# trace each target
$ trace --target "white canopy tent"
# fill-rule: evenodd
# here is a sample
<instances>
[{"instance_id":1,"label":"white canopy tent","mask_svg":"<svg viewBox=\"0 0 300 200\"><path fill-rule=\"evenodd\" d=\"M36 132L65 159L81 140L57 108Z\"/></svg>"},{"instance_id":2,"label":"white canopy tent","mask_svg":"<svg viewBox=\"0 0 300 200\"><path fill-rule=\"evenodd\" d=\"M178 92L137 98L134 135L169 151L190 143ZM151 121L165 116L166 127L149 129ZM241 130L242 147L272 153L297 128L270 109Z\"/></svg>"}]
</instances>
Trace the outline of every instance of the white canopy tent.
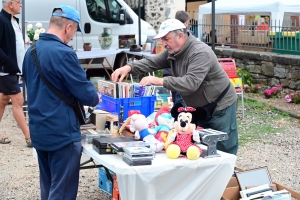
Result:
<instances>
[{"instance_id":1,"label":"white canopy tent","mask_svg":"<svg viewBox=\"0 0 300 200\"><path fill-rule=\"evenodd\" d=\"M273 26L276 25L282 25L284 15L288 15L291 16L295 15L299 15L300 11L300 5L299 0L252 0L247 2L239 0L219 0L215 2L215 14L232 15L266 15L270 16L270 22ZM211 3L207 3L199 6L198 15L198 22L200 25L207 14L211 14ZM202 32L202 27L198 26L198 33L199 39Z\"/></svg>"}]
</instances>

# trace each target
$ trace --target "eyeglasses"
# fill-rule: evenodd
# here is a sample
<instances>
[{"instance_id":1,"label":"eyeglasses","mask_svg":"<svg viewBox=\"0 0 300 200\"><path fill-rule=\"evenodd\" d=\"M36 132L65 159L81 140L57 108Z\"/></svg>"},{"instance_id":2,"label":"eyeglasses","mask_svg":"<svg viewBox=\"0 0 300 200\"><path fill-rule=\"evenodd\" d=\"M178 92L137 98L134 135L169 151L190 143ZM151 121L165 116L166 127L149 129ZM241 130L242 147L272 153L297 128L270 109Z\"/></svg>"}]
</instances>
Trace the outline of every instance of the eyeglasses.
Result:
<instances>
[{"instance_id":1,"label":"eyeglasses","mask_svg":"<svg viewBox=\"0 0 300 200\"><path fill-rule=\"evenodd\" d=\"M19 4L22 4L22 1L20 0L18 1L12 0L10 1L15 2Z\"/></svg>"}]
</instances>

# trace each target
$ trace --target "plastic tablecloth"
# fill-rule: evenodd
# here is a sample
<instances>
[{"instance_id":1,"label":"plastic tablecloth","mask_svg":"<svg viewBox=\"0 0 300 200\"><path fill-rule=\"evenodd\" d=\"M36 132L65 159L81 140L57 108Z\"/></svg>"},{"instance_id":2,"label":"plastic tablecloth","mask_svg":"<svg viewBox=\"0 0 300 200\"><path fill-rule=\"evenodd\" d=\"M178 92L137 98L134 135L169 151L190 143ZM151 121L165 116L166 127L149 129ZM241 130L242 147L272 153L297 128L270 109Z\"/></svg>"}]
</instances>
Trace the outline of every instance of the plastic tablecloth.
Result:
<instances>
[{"instance_id":1,"label":"plastic tablecloth","mask_svg":"<svg viewBox=\"0 0 300 200\"><path fill-rule=\"evenodd\" d=\"M197 160L188 160L187 158L169 159L165 153L157 153L151 164L153 165L134 166L130 166L125 163L120 155L113 154L101 155L96 152L91 146L83 147L83 152L94 159L97 162L103 165L116 173L117 177L120 194L122 200L191 200L219 200L221 197L234 171L234 167L236 162L236 156L218 151L221 156L219 157L207 158L200 158Z\"/></svg>"}]
</instances>

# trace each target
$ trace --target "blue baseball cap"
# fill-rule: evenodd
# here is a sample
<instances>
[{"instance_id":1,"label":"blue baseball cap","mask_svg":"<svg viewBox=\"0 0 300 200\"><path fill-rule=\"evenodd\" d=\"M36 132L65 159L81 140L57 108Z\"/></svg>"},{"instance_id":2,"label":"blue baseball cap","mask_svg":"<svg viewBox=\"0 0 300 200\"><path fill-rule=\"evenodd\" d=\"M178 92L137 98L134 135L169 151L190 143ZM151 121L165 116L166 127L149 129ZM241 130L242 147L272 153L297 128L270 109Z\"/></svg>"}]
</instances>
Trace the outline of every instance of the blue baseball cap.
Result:
<instances>
[{"instance_id":1,"label":"blue baseball cap","mask_svg":"<svg viewBox=\"0 0 300 200\"><path fill-rule=\"evenodd\" d=\"M72 7L70 6L65 5L62 5L55 7L53 11L52 16L56 16L63 17L69 19L78 23L78 30L76 31L83 32L81 31L80 22L80 16L78 11ZM57 9L61 9L62 11L62 13L53 12Z\"/></svg>"}]
</instances>

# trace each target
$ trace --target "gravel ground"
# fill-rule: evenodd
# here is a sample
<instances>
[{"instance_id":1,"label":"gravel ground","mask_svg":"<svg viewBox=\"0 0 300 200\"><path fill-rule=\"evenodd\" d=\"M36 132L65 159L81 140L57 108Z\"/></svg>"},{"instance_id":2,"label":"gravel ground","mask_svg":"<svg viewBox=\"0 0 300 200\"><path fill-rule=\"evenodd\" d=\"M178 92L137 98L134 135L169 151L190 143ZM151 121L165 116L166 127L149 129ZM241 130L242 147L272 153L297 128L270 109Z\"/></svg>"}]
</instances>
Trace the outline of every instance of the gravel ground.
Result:
<instances>
[{"instance_id":1,"label":"gravel ground","mask_svg":"<svg viewBox=\"0 0 300 200\"><path fill-rule=\"evenodd\" d=\"M285 127L287 132L265 136L261 142L252 142L240 148L238 154L238 160L236 166L245 169L250 169L262 166L268 166L272 180L280 183L296 191L300 191L300 148L299 144L300 138L300 129L299 120L291 117L286 117L282 122L278 122L278 126ZM1 155L0 166L1 173L0 178L0 200L12 199L19 200L32 200L39 199L39 173L37 161L33 156L33 150L27 147L22 132L18 127L12 115L11 106L8 106L5 111L4 116L0 124L0 135L8 138L12 141L9 145L0 144L0 151ZM97 185L98 174L98 169L80 170L80 181L78 195L78 200L94 200L99 199L103 200L110 199L109 195L99 189ZM251 123L251 119L247 119L247 111L244 123ZM294 110L300 112L300 105ZM83 157L83 161L88 158Z\"/></svg>"}]
</instances>

